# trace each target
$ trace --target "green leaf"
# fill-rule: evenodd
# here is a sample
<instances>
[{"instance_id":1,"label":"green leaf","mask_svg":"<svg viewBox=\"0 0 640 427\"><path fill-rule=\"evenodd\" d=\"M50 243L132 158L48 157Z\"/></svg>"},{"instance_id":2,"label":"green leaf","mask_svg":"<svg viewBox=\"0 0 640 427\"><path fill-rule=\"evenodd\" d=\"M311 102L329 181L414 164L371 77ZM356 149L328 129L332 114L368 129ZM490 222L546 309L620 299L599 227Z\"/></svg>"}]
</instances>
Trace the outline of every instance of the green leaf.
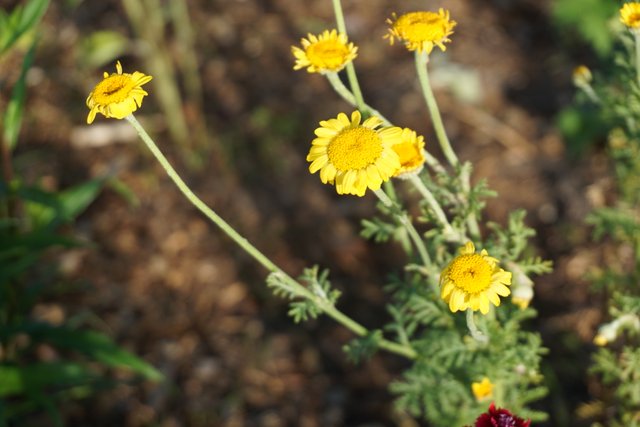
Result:
<instances>
[{"instance_id":1,"label":"green leaf","mask_svg":"<svg viewBox=\"0 0 640 427\"><path fill-rule=\"evenodd\" d=\"M55 362L53 363L37 363L24 366L0 365L0 397L12 396L16 395L36 393L50 387L64 387L91 382L97 378L96 374L89 370L88 368L76 363L70 362Z\"/></svg>"},{"instance_id":2,"label":"green leaf","mask_svg":"<svg viewBox=\"0 0 640 427\"><path fill-rule=\"evenodd\" d=\"M30 48L23 61L20 77L13 88L11 98L8 104L4 117L4 131L3 135L4 143L8 145L9 150L13 150L16 145L21 126L26 96L26 75L33 62L35 51L36 42L35 39Z\"/></svg>"},{"instance_id":3,"label":"green leaf","mask_svg":"<svg viewBox=\"0 0 640 427\"><path fill-rule=\"evenodd\" d=\"M116 59L127 53L130 43L129 39L119 32L113 31L96 31L83 39L80 45L81 53L79 57L87 67L92 68L101 67L105 64L112 62Z\"/></svg>"},{"instance_id":4,"label":"green leaf","mask_svg":"<svg viewBox=\"0 0 640 427\"><path fill-rule=\"evenodd\" d=\"M91 359L112 367L127 368L141 375L150 380L159 381L165 377L152 366L138 357L120 347L104 334L94 331L75 330L64 326L54 326L43 323L27 323L15 328L0 328L0 336L6 338L17 333L27 333L35 342L47 342L58 348L71 350L83 354Z\"/></svg>"},{"instance_id":5,"label":"green leaf","mask_svg":"<svg viewBox=\"0 0 640 427\"><path fill-rule=\"evenodd\" d=\"M5 13L0 20L1 25L0 28L0 56L13 46L14 43L24 34L35 27L43 16L49 5L49 0L31 0L24 6L17 6L8 17Z\"/></svg>"},{"instance_id":6,"label":"green leaf","mask_svg":"<svg viewBox=\"0 0 640 427\"><path fill-rule=\"evenodd\" d=\"M105 182L105 178L97 178L56 193L50 193L34 187L26 188L22 188L18 190L18 195L26 200L25 205L28 213L35 227L49 227L56 226L62 223L73 221L77 216L85 210L90 203L94 201L100 191L103 187Z\"/></svg>"}]
</instances>

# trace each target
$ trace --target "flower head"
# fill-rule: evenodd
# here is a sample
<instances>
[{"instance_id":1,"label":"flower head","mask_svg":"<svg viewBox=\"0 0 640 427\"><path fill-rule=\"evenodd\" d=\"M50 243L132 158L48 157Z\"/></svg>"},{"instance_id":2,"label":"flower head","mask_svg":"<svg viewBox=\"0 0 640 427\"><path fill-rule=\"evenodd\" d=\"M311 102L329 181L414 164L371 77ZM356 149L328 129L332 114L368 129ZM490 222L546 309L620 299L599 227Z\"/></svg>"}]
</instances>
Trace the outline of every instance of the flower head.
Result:
<instances>
[{"instance_id":1,"label":"flower head","mask_svg":"<svg viewBox=\"0 0 640 427\"><path fill-rule=\"evenodd\" d=\"M309 170L312 174L320 170L320 178L323 183L335 184L338 194L351 194L363 196L367 188L378 191L382 182L388 180L400 167L400 162L398 156L392 147L401 140L402 130L397 127L389 127L379 128L383 121L376 117L370 117L361 123L361 115L359 111L354 111L350 118L344 113L338 114L337 118L320 122L320 127L315 130L316 137L312 142L312 146L306 159L310 162Z\"/></svg>"},{"instance_id":2,"label":"flower head","mask_svg":"<svg viewBox=\"0 0 640 427\"><path fill-rule=\"evenodd\" d=\"M449 19L449 12L440 8L438 13L422 11L420 12L411 12L398 17L394 12L392 19L388 19L387 23L391 25L389 32L386 36L392 45L396 38L404 42L406 47L411 51L417 50L421 52L431 53L434 47L438 46L442 51L446 50L445 42L451 42L448 36L452 34L455 26L456 22Z\"/></svg>"},{"instance_id":3,"label":"flower head","mask_svg":"<svg viewBox=\"0 0 640 427\"><path fill-rule=\"evenodd\" d=\"M351 61L356 58L358 49L353 43L349 43L346 34L338 34L335 29L330 31L326 30L321 34L317 36L308 33L308 38L301 39L302 49L292 45L292 53L296 59L294 70L301 69L307 67L307 71L311 73L315 73L337 72L344 68Z\"/></svg>"},{"instance_id":4,"label":"flower head","mask_svg":"<svg viewBox=\"0 0 640 427\"><path fill-rule=\"evenodd\" d=\"M148 94L141 86L149 82L153 77L136 71L132 74L127 73L123 73L122 67L119 61L116 64L116 73L109 74L105 71L103 80L97 84L87 98L86 103L90 110L87 119L87 123L91 124L94 120L98 112L109 118L122 119L135 111L141 106L143 98Z\"/></svg>"},{"instance_id":5,"label":"flower head","mask_svg":"<svg viewBox=\"0 0 640 427\"><path fill-rule=\"evenodd\" d=\"M572 74L572 79L574 84L579 87L585 86L590 84L593 79L592 73L588 67L584 65L580 65L575 67Z\"/></svg>"},{"instance_id":6,"label":"flower head","mask_svg":"<svg viewBox=\"0 0 640 427\"><path fill-rule=\"evenodd\" d=\"M475 421L474 427L529 427L531 422L530 419L526 421L512 414L508 410L500 408L501 409L496 409L494 403L491 403L488 412L481 414Z\"/></svg>"},{"instance_id":7,"label":"flower head","mask_svg":"<svg viewBox=\"0 0 640 427\"><path fill-rule=\"evenodd\" d=\"M633 30L640 30L640 2L629 2L624 4L620 10L620 19L623 24L629 28Z\"/></svg>"},{"instance_id":8,"label":"flower head","mask_svg":"<svg viewBox=\"0 0 640 427\"><path fill-rule=\"evenodd\" d=\"M418 136L415 131L405 127L402 131L401 142L392 147L398 156L400 161L401 167L394 175L396 177L406 177L407 175L419 173L422 169L425 159L424 147L425 143L423 136Z\"/></svg>"},{"instance_id":9,"label":"flower head","mask_svg":"<svg viewBox=\"0 0 640 427\"><path fill-rule=\"evenodd\" d=\"M488 313L491 302L496 306L500 305L500 296L509 296L512 273L502 270L498 265L499 261L489 256L486 250L476 253L473 242L469 242L459 250L459 255L452 260L442 272L440 280L441 296L448 304L452 312L469 309L475 311L480 310L482 314Z\"/></svg>"},{"instance_id":10,"label":"flower head","mask_svg":"<svg viewBox=\"0 0 640 427\"><path fill-rule=\"evenodd\" d=\"M484 377L481 382L473 382L471 386L473 395L475 396L476 400L481 401L493 397L493 392L494 384L490 381L488 377Z\"/></svg>"}]
</instances>

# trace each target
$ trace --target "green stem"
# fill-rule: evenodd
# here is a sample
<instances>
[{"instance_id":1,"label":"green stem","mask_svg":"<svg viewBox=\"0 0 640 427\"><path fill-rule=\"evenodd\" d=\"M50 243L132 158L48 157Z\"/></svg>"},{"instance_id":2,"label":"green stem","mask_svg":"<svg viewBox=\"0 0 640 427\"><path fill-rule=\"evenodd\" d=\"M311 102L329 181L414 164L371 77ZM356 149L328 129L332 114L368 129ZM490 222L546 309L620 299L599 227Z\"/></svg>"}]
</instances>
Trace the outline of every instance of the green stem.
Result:
<instances>
[{"instance_id":1,"label":"green stem","mask_svg":"<svg viewBox=\"0 0 640 427\"><path fill-rule=\"evenodd\" d=\"M414 174L410 174L408 179L423 197L435 215L437 220L440 224L442 226L444 235L457 241L465 240L453 228L449 222L444 211L430 190L426 186L420 177Z\"/></svg>"},{"instance_id":2,"label":"green stem","mask_svg":"<svg viewBox=\"0 0 640 427\"><path fill-rule=\"evenodd\" d=\"M449 142L435 97L430 84L427 67L428 57L428 53L415 50L415 62L417 73L421 87L431 118L440 146L445 156L451 165L455 167L460 163Z\"/></svg>"},{"instance_id":3,"label":"green stem","mask_svg":"<svg viewBox=\"0 0 640 427\"><path fill-rule=\"evenodd\" d=\"M195 195L182 179L159 149L153 140L133 115L124 117L136 130L148 148L184 196L202 213L215 224L228 236L244 250L268 270L281 276L291 287L297 295L315 302L323 312L359 336L364 336L370 333L367 329L337 309L329 302L310 291L288 275L261 252ZM379 343L379 347L388 351L414 360L417 356L412 348L382 339Z\"/></svg>"},{"instance_id":4,"label":"green stem","mask_svg":"<svg viewBox=\"0 0 640 427\"><path fill-rule=\"evenodd\" d=\"M345 101L354 106L364 113L380 118L385 126L392 126L392 123L387 119L377 110L363 102L360 106L357 102L353 94L344 84L337 73L327 73L326 76L332 87Z\"/></svg>"},{"instance_id":5,"label":"green stem","mask_svg":"<svg viewBox=\"0 0 640 427\"><path fill-rule=\"evenodd\" d=\"M422 239L410 220L405 214L400 213L396 213L395 216L398 221L404 226L413 242L419 254L424 265L427 267L431 265L430 257ZM393 208L394 204L384 191L380 190L375 190L374 192L381 202L388 208Z\"/></svg>"},{"instance_id":6,"label":"green stem","mask_svg":"<svg viewBox=\"0 0 640 427\"><path fill-rule=\"evenodd\" d=\"M640 85L640 31L636 30L633 31L634 35L635 42L636 70L636 75L638 84Z\"/></svg>"},{"instance_id":7,"label":"green stem","mask_svg":"<svg viewBox=\"0 0 640 427\"><path fill-rule=\"evenodd\" d=\"M474 311L470 309L466 309L466 319L468 328L472 337L477 341L481 343L485 343L485 344L489 342L489 338L482 332L478 328L475 323L474 316Z\"/></svg>"},{"instance_id":8,"label":"green stem","mask_svg":"<svg viewBox=\"0 0 640 427\"><path fill-rule=\"evenodd\" d=\"M356 74L353 62L349 62L346 66L347 77L355 100L355 104L359 110L364 111L366 110L364 100ZM333 4L334 12L339 33L346 35L348 34L340 0L332 0Z\"/></svg>"}]
</instances>

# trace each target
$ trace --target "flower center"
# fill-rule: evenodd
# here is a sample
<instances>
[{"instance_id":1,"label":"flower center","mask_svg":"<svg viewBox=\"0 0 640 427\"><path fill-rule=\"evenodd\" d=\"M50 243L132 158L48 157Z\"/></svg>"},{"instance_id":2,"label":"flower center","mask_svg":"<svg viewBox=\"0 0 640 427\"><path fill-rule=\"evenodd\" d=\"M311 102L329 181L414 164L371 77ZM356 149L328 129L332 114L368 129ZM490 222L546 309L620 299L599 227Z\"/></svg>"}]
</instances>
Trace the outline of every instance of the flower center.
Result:
<instances>
[{"instance_id":1,"label":"flower center","mask_svg":"<svg viewBox=\"0 0 640 427\"><path fill-rule=\"evenodd\" d=\"M639 27L640 25L640 12L632 12L627 18L628 26L635 28Z\"/></svg>"},{"instance_id":2,"label":"flower center","mask_svg":"<svg viewBox=\"0 0 640 427\"><path fill-rule=\"evenodd\" d=\"M333 138L329 144L327 152L330 161L337 169L342 171L362 169L369 165L374 163L380 156L383 150L382 142L378 134L371 129L361 126L344 129Z\"/></svg>"},{"instance_id":3,"label":"flower center","mask_svg":"<svg viewBox=\"0 0 640 427\"><path fill-rule=\"evenodd\" d=\"M131 91L135 86L135 82L127 75L114 74L105 79L96 86L93 96L97 104L101 104L103 105L120 102L127 99Z\"/></svg>"},{"instance_id":4,"label":"flower center","mask_svg":"<svg viewBox=\"0 0 640 427\"><path fill-rule=\"evenodd\" d=\"M306 49L307 57L312 64L318 68L333 70L334 69L341 68L347 60L350 52L347 46L338 40L333 40L322 40L312 44Z\"/></svg>"},{"instance_id":5,"label":"flower center","mask_svg":"<svg viewBox=\"0 0 640 427\"><path fill-rule=\"evenodd\" d=\"M490 287L492 275L492 266L479 254L466 254L458 257L453 261L449 269L448 276L455 284L459 288L463 289L467 293L473 294L481 292Z\"/></svg>"},{"instance_id":6,"label":"flower center","mask_svg":"<svg viewBox=\"0 0 640 427\"><path fill-rule=\"evenodd\" d=\"M432 12L411 12L400 17L396 22L394 26L403 39L413 42L432 41L439 41L446 37L447 33L447 21L437 14Z\"/></svg>"}]
</instances>

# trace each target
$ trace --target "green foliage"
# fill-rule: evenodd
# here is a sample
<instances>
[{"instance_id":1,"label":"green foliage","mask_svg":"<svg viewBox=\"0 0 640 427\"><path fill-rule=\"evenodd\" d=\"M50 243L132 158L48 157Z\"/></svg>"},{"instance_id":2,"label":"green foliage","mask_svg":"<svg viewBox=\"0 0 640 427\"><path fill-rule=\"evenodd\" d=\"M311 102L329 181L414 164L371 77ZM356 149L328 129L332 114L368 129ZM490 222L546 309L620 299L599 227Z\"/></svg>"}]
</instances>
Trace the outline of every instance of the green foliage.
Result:
<instances>
[{"instance_id":1,"label":"green foliage","mask_svg":"<svg viewBox=\"0 0 640 427\"><path fill-rule=\"evenodd\" d=\"M57 408L68 400L82 398L115 383L109 378L108 371L114 369L128 371L131 375L120 378L160 381L163 375L146 362L120 347L108 335L65 323L55 325L36 320L33 313L34 306L43 298L56 298L55 290L61 281L49 259L61 250L85 244L60 231L62 225L70 225L96 198L107 182L105 178L94 179L58 192L47 191L38 186L24 184L20 176L12 176L12 167L2 171L4 180L0 180L0 425L20 425L31 413L44 411L49 414L49 425L62 426L62 418ZM25 77L34 59L35 41L22 61L21 74L13 89L7 108L2 116L4 123L1 156L9 156L18 141L26 97ZM5 53L25 32L33 30L46 9L48 2L35 0L18 7L9 15L0 10L0 54ZM49 347L57 356L45 360L39 357L38 347ZM8 158L0 164L11 166L12 159Z\"/></svg>"},{"instance_id":2,"label":"green foliage","mask_svg":"<svg viewBox=\"0 0 640 427\"><path fill-rule=\"evenodd\" d=\"M576 31L578 35L592 46L600 57L604 57L608 56L612 50L615 40L615 36L609 31L603 31L603 29L608 27L608 22L613 19L619 7L619 3L611 0L555 0L553 3L553 16L560 31L564 34L570 31Z\"/></svg>"},{"instance_id":3,"label":"green foliage","mask_svg":"<svg viewBox=\"0 0 640 427\"><path fill-rule=\"evenodd\" d=\"M279 273L271 273L267 279L267 286L271 288L275 295L291 300L289 314L293 318L295 323L317 318L324 311L322 306L334 306L340 296L340 291L332 288L328 278L329 270L319 271L318 265L313 267L304 269L303 274L299 277L298 282L311 292L312 298L307 294L300 291L297 287L292 285L291 280Z\"/></svg>"},{"instance_id":4,"label":"green foliage","mask_svg":"<svg viewBox=\"0 0 640 427\"><path fill-rule=\"evenodd\" d=\"M600 349L594 356L591 371L601 376L603 383L610 386L613 391L609 397L605 396L605 404L614 408L602 416L607 425L618 426L640 426L640 389L638 385L640 378L640 321L636 315L640 310L640 232L640 86L636 58L636 40L629 31L619 34L604 31L602 26L599 30L619 39L618 48L614 53L614 66L602 73L595 82L581 88L586 92L593 91L591 109L596 107L608 133L607 151L615 177L615 200L612 205L597 208L587 217L587 222L592 225L595 240L606 240L615 251L625 252L625 257L609 257L609 265L591 275L595 290L606 291L609 318L600 327L594 340L597 344L612 347ZM624 337L625 345L621 347L612 345Z\"/></svg>"},{"instance_id":5,"label":"green foliage","mask_svg":"<svg viewBox=\"0 0 640 427\"><path fill-rule=\"evenodd\" d=\"M35 29L47 9L49 4L49 0L29 0L26 4L17 6L9 14L0 8L0 57L5 53L27 32Z\"/></svg>"}]
</instances>

